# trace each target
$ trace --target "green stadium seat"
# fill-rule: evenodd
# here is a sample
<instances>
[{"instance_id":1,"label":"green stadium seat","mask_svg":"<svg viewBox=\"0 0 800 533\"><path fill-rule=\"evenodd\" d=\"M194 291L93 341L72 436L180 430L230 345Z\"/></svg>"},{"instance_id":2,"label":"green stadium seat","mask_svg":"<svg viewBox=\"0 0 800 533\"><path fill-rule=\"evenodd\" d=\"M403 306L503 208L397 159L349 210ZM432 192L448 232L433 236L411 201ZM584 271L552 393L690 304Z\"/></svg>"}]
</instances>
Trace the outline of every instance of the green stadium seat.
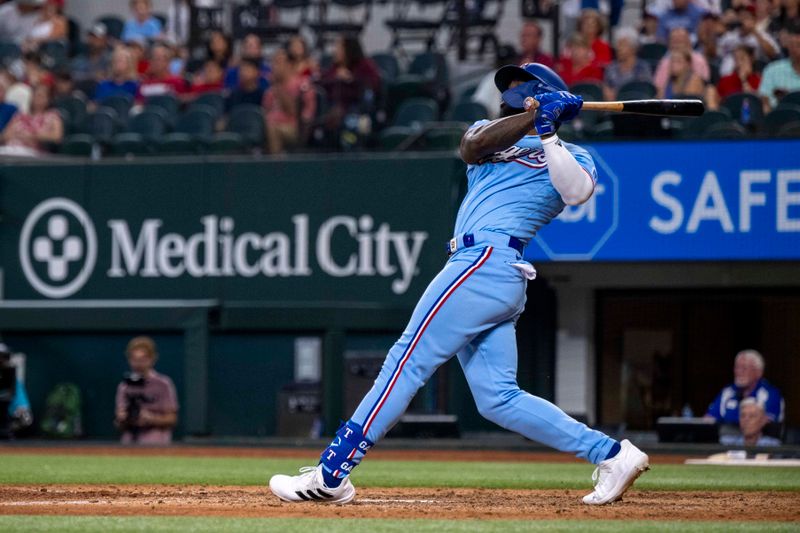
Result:
<instances>
[{"instance_id":1,"label":"green stadium seat","mask_svg":"<svg viewBox=\"0 0 800 533\"><path fill-rule=\"evenodd\" d=\"M668 49L664 44L658 43L649 43L641 46L636 55L650 64L653 70L655 70L659 62L666 54Z\"/></svg>"},{"instance_id":2,"label":"green stadium seat","mask_svg":"<svg viewBox=\"0 0 800 533\"><path fill-rule=\"evenodd\" d=\"M66 43L62 41L46 41L39 45L38 51L42 64L47 68L53 70L63 66L67 64L69 60L68 53L68 47Z\"/></svg>"},{"instance_id":3,"label":"green stadium seat","mask_svg":"<svg viewBox=\"0 0 800 533\"><path fill-rule=\"evenodd\" d=\"M116 111L119 118L122 122L127 122L130 110L133 105L133 98L129 95L118 94L107 97L100 102L100 105L114 109Z\"/></svg>"},{"instance_id":4,"label":"green stadium seat","mask_svg":"<svg viewBox=\"0 0 800 533\"><path fill-rule=\"evenodd\" d=\"M190 134L177 132L173 132L164 136L156 146L158 153L166 155L191 155L199 152L203 145L199 142Z\"/></svg>"},{"instance_id":5,"label":"green stadium seat","mask_svg":"<svg viewBox=\"0 0 800 533\"><path fill-rule=\"evenodd\" d=\"M157 140L165 134L167 130L167 125L164 120L163 114L157 110L150 110L146 109L130 118L127 127L127 132L140 134L144 140L149 142Z\"/></svg>"},{"instance_id":6,"label":"green stadium seat","mask_svg":"<svg viewBox=\"0 0 800 533\"><path fill-rule=\"evenodd\" d=\"M702 116L680 121L684 123L682 134L682 138L702 138L704 134L710 127L720 123L725 123L732 122L732 118L730 114L726 109L723 108L717 111L706 111Z\"/></svg>"},{"instance_id":7,"label":"green stadium seat","mask_svg":"<svg viewBox=\"0 0 800 533\"><path fill-rule=\"evenodd\" d=\"M125 132L116 135L110 143L111 149L111 153L118 156L141 155L150 155L151 153L145 138L141 134L132 132Z\"/></svg>"},{"instance_id":8,"label":"green stadium seat","mask_svg":"<svg viewBox=\"0 0 800 533\"><path fill-rule=\"evenodd\" d=\"M569 87L569 91L574 94L581 96L586 101L601 101L604 99L602 86L598 83L586 82L588 83L578 83Z\"/></svg>"},{"instance_id":9,"label":"green stadium seat","mask_svg":"<svg viewBox=\"0 0 800 533\"><path fill-rule=\"evenodd\" d=\"M762 102L759 96L754 94L741 92L730 95L722 101L722 107L726 108L730 113L734 120L746 126L759 129L763 121L764 115ZM747 122L742 115L742 111L745 105L747 101L750 116Z\"/></svg>"},{"instance_id":10,"label":"green stadium seat","mask_svg":"<svg viewBox=\"0 0 800 533\"><path fill-rule=\"evenodd\" d=\"M800 91L794 91L787 94L780 100L779 104L787 104L796 105L800 106Z\"/></svg>"},{"instance_id":11,"label":"green stadium seat","mask_svg":"<svg viewBox=\"0 0 800 533\"><path fill-rule=\"evenodd\" d=\"M730 121L732 122L722 122L712 125L704 132L702 137L705 139L741 139L746 138L748 134L744 127L736 122Z\"/></svg>"},{"instance_id":12,"label":"green stadium seat","mask_svg":"<svg viewBox=\"0 0 800 533\"><path fill-rule=\"evenodd\" d=\"M77 96L66 96L55 99L53 103L53 107L64 112L65 125L68 132L76 132L81 126L87 118L87 103L85 99Z\"/></svg>"},{"instance_id":13,"label":"green stadium seat","mask_svg":"<svg viewBox=\"0 0 800 533\"><path fill-rule=\"evenodd\" d=\"M800 138L800 120L795 122L790 122L782 125L778 132L777 136L780 138Z\"/></svg>"},{"instance_id":14,"label":"green stadium seat","mask_svg":"<svg viewBox=\"0 0 800 533\"><path fill-rule=\"evenodd\" d=\"M599 140L603 141L612 140L615 138L615 124L611 121L604 121L594 125L591 130L586 132L588 137L592 140Z\"/></svg>"},{"instance_id":15,"label":"green stadium seat","mask_svg":"<svg viewBox=\"0 0 800 533\"><path fill-rule=\"evenodd\" d=\"M213 135L215 122L214 109L208 106L198 105L193 107L179 117L175 126L174 132L189 135L196 139L208 140Z\"/></svg>"},{"instance_id":16,"label":"green stadium seat","mask_svg":"<svg viewBox=\"0 0 800 533\"><path fill-rule=\"evenodd\" d=\"M429 98L413 98L405 101L401 104L396 113L392 122L392 126L413 126L418 127L429 122L433 122L437 120L439 111L437 103L433 100Z\"/></svg>"},{"instance_id":17,"label":"green stadium seat","mask_svg":"<svg viewBox=\"0 0 800 533\"><path fill-rule=\"evenodd\" d=\"M620 100L630 99L622 96L628 93L635 94L639 94L638 98L647 99L655 98L657 91L656 87L651 82L643 81L632 81L624 84L619 90L617 99Z\"/></svg>"},{"instance_id":18,"label":"green stadium seat","mask_svg":"<svg viewBox=\"0 0 800 533\"><path fill-rule=\"evenodd\" d=\"M462 138L468 126L465 122L445 122L433 125L425 133L423 137L423 143L426 150L439 150L443 151L448 150L450 151L458 149Z\"/></svg>"},{"instance_id":19,"label":"green stadium seat","mask_svg":"<svg viewBox=\"0 0 800 533\"><path fill-rule=\"evenodd\" d=\"M94 139L91 135L85 134L74 134L66 137L62 143L60 148L60 152L65 155L76 156L91 157L94 145Z\"/></svg>"},{"instance_id":20,"label":"green stadium seat","mask_svg":"<svg viewBox=\"0 0 800 533\"><path fill-rule=\"evenodd\" d=\"M106 15L96 20L105 25L109 36L119 40L121 36L124 29L124 20L119 17L112 15Z\"/></svg>"},{"instance_id":21,"label":"green stadium seat","mask_svg":"<svg viewBox=\"0 0 800 533\"><path fill-rule=\"evenodd\" d=\"M796 106L783 103L764 117L762 129L763 134L768 137L775 137L784 125L794 122L800 122L800 106Z\"/></svg>"},{"instance_id":22,"label":"green stadium seat","mask_svg":"<svg viewBox=\"0 0 800 533\"><path fill-rule=\"evenodd\" d=\"M472 124L479 120L488 118L488 112L485 106L477 102L462 101L456 104L451 110L448 116L448 120Z\"/></svg>"},{"instance_id":23,"label":"green stadium seat","mask_svg":"<svg viewBox=\"0 0 800 533\"><path fill-rule=\"evenodd\" d=\"M458 103L467 102L472 102L472 98L477 90L478 85L472 85L462 91L458 97Z\"/></svg>"},{"instance_id":24,"label":"green stadium seat","mask_svg":"<svg viewBox=\"0 0 800 533\"><path fill-rule=\"evenodd\" d=\"M87 116L83 124L83 133L87 133L93 136L97 142L108 143L118 130L118 118L116 112L112 109L104 107L100 107L99 109Z\"/></svg>"},{"instance_id":25,"label":"green stadium seat","mask_svg":"<svg viewBox=\"0 0 800 533\"><path fill-rule=\"evenodd\" d=\"M416 134L412 128L404 126L392 126L383 130L379 135L379 144L381 148L386 151L392 151L396 149L410 137Z\"/></svg>"},{"instance_id":26,"label":"green stadium seat","mask_svg":"<svg viewBox=\"0 0 800 533\"><path fill-rule=\"evenodd\" d=\"M165 94L161 95L157 95L146 98L145 105L149 107L160 107L167 113L167 117L174 117L178 115L179 107L178 99L174 96L169 94Z\"/></svg>"},{"instance_id":27,"label":"green stadium seat","mask_svg":"<svg viewBox=\"0 0 800 533\"><path fill-rule=\"evenodd\" d=\"M213 110L214 114L213 117L216 119L223 115L225 111L225 99L220 93L204 93L196 98L189 107L189 111L200 106L205 106Z\"/></svg>"},{"instance_id":28,"label":"green stadium seat","mask_svg":"<svg viewBox=\"0 0 800 533\"><path fill-rule=\"evenodd\" d=\"M260 106L247 104L240 105L231 110L226 128L226 131L233 133L238 133L246 144L251 147L259 147L265 145L265 125L263 111Z\"/></svg>"},{"instance_id":29,"label":"green stadium seat","mask_svg":"<svg viewBox=\"0 0 800 533\"><path fill-rule=\"evenodd\" d=\"M382 83L392 83L398 76L400 72L400 67L397 59L390 51L385 53L377 53L371 56L372 61L376 64L381 74Z\"/></svg>"},{"instance_id":30,"label":"green stadium seat","mask_svg":"<svg viewBox=\"0 0 800 533\"><path fill-rule=\"evenodd\" d=\"M12 63L22 57L22 52L20 47L16 43L10 42L0 42L0 63L7 68Z\"/></svg>"},{"instance_id":31,"label":"green stadium seat","mask_svg":"<svg viewBox=\"0 0 800 533\"><path fill-rule=\"evenodd\" d=\"M239 133L229 132L221 132L214 135L208 146L209 152L213 154L223 155L238 154L242 154L247 153L248 149L247 143Z\"/></svg>"}]
</instances>

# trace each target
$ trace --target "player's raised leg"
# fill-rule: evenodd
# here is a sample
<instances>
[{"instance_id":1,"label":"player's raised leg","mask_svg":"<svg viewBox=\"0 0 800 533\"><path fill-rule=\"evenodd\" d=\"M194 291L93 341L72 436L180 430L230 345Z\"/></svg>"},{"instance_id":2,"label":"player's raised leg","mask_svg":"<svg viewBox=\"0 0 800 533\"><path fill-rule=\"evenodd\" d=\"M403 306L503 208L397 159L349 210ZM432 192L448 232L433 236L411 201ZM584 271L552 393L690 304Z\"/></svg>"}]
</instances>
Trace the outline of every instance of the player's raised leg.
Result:
<instances>
[{"instance_id":1,"label":"player's raised leg","mask_svg":"<svg viewBox=\"0 0 800 533\"><path fill-rule=\"evenodd\" d=\"M627 441L619 443L599 431L594 430L575 420L552 403L521 390L517 383L517 354L515 328L511 319L479 335L458 354L459 359L480 413L488 419L505 428L564 452L569 452L598 465L596 490L584 498L586 504L602 504L618 500L638 476L648 468L648 457Z\"/></svg>"}]
</instances>

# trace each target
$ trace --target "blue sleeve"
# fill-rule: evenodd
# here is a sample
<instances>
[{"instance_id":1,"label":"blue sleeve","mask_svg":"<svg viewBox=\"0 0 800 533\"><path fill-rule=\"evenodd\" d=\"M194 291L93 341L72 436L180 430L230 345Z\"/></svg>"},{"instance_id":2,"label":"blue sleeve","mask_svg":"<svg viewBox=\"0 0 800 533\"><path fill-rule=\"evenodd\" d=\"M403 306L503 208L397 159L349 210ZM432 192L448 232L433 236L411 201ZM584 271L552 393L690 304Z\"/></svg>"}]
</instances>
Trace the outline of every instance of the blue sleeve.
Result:
<instances>
[{"instance_id":1,"label":"blue sleeve","mask_svg":"<svg viewBox=\"0 0 800 533\"><path fill-rule=\"evenodd\" d=\"M596 167L593 159L589 152L583 148L573 144L564 142L562 141L564 145L567 149L596 184L598 177Z\"/></svg>"},{"instance_id":2,"label":"blue sleeve","mask_svg":"<svg viewBox=\"0 0 800 533\"><path fill-rule=\"evenodd\" d=\"M783 416L783 400L780 391L774 387L770 387L769 394L765 407L765 412L772 421L778 422L782 422Z\"/></svg>"},{"instance_id":3,"label":"blue sleeve","mask_svg":"<svg viewBox=\"0 0 800 533\"><path fill-rule=\"evenodd\" d=\"M154 16L150 20L148 25L149 25L153 34L147 37L155 37L163 33L163 27L160 20Z\"/></svg>"},{"instance_id":4,"label":"blue sleeve","mask_svg":"<svg viewBox=\"0 0 800 533\"><path fill-rule=\"evenodd\" d=\"M132 22L130 20L125 22L122 34L121 34L120 39L123 43L127 41L133 37L134 33Z\"/></svg>"},{"instance_id":5,"label":"blue sleeve","mask_svg":"<svg viewBox=\"0 0 800 533\"><path fill-rule=\"evenodd\" d=\"M705 415L711 416L718 420L722 419L720 413L721 404L722 392L721 390L714 400L710 405Z\"/></svg>"}]
</instances>

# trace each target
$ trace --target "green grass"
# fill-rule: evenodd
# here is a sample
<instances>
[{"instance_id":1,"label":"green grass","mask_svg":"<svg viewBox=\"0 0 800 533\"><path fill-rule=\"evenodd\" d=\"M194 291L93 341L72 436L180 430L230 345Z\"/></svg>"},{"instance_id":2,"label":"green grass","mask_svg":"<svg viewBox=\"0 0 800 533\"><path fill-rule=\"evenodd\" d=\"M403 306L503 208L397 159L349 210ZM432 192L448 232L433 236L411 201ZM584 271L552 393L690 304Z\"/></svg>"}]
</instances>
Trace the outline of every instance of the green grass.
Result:
<instances>
[{"instance_id":1,"label":"green grass","mask_svg":"<svg viewBox=\"0 0 800 533\"><path fill-rule=\"evenodd\" d=\"M81 483L86 484L198 484L221 485L264 485L272 473L290 473L310 461L290 459L110 456L3 454L0 472L0 484L21 484ZM353 482L362 487L463 487L549 489L590 488L592 465L535 463L435 462L368 460L353 473ZM671 465L655 465L652 470L637 482L637 488L652 490L769 490L800 491L800 468L728 467Z\"/></svg>"},{"instance_id":2,"label":"green grass","mask_svg":"<svg viewBox=\"0 0 800 533\"><path fill-rule=\"evenodd\" d=\"M184 532L202 532L223 531L232 533L243 532L269 531L310 533L318 531L326 533L391 532L406 533L410 531L443 533L450 532L472 533L522 531L567 532L585 530L593 533L664 532L700 532L705 533L726 532L798 532L798 525L785 523L753 522L673 522L669 523L646 521L583 521L561 520L532 521L414 520L348 519L327 520L315 519L247 519L160 517L95 517L91 516L73 517L43 516L0 516L0 530L11 532L62 533Z\"/></svg>"}]
</instances>

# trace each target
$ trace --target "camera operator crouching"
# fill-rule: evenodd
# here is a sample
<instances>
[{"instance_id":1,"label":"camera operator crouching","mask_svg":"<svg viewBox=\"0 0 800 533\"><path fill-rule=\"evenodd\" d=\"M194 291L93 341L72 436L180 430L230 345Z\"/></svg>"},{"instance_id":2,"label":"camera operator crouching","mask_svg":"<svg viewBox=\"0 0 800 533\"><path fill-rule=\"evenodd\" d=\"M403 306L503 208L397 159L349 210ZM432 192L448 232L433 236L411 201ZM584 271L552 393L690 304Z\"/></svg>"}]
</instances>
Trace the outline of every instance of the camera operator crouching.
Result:
<instances>
[{"instance_id":1,"label":"camera operator crouching","mask_svg":"<svg viewBox=\"0 0 800 533\"><path fill-rule=\"evenodd\" d=\"M130 370L118 386L116 395L115 424L122 432L121 443L126 444L164 445L171 443L173 429L177 423L178 402L174 384L170 378L157 372L153 369L158 357L156 343L149 337L142 336L131 339L127 346L126 353Z\"/></svg>"}]
</instances>

